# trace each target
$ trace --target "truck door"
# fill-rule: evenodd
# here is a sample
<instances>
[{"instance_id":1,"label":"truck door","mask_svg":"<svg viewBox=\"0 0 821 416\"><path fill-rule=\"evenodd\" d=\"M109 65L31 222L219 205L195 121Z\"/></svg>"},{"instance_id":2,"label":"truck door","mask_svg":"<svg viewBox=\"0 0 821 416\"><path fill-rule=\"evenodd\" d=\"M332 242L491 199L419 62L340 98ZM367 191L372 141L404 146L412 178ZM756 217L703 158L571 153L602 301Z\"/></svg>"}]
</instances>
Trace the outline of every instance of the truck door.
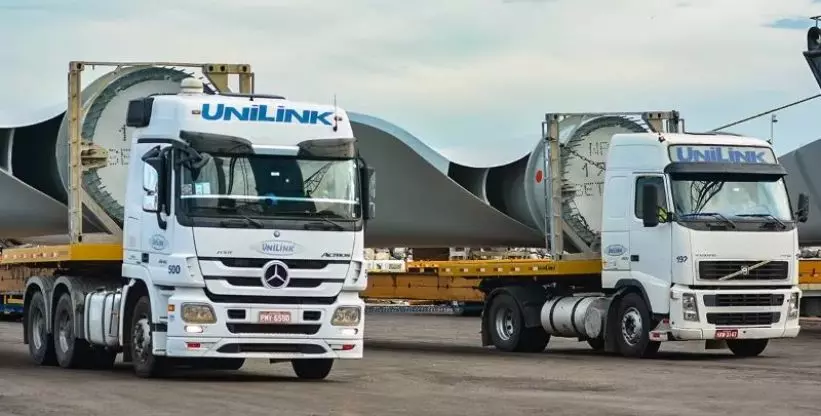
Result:
<instances>
[{"instance_id":1,"label":"truck door","mask_svg":"<svg viewBox=\"0 0 821 416\"><path fill-rule=\"evenodd\" d=\"M142 262L148 269L153 279L163 279L167 277L170 271L176 271L168 261L168 256L172 253L174 237L173 214L173 196L172 185L174 181L170 167L174 166L169 159L162 174L147 163L142 163L143 171L143 211L140 223L140 236L142 240ZM166 206L159 206L160 194L164 194Z\"/></svg>"},{"instance_id":2,"label":"truck door","mask_svg":"<svg viewBox=\"0 0 821 416\"><path fill-rule=\"evenodd\" d=\"M630 249L631 275L645 285L662 286L668 289L672 271L672 227L668 221L669 205L663 176L652 174L636 174L633 181L634 209L630 232ZM659 223L652 227L645 227L642 218L642 191L644 186L649 184L658 187L658 207ZM652 291L650 287L645 287L648 293Z\"/></svg>"}]
</instances>

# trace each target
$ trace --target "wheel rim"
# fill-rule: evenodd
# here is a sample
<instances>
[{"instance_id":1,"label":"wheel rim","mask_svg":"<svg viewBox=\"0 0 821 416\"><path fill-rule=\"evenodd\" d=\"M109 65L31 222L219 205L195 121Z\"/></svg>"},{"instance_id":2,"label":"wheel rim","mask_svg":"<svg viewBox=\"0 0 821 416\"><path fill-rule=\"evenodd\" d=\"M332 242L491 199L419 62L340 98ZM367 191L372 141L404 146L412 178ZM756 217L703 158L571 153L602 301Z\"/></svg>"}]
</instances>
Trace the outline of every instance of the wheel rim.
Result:
<instances>
[{"instance_id":1,"label":"wheel rim","mask_svg":"<svg viewBox=\"0 0 821 416\"><path fill-rule=\"evenodd\" d=\"M45 328L45 321L44 316L40 310L41 309L33 308L31 319L32 323L31 322L32 342L36 350L40 350L45 344L44 340Z\"/></svg>"},{"instance_id":2,"label":"wheel rim","mask_svg":"<svg viewBox=\"0 0 821 416\"><path fill-rule=\"evenodd\" d=\"M132 358L139 360L140 363L146 363L151 353L151 330L147 318L143 317L137 321L133 329L132 342L134 353Z\"/></svg>"},{"instance_id":3,"label":"wheel rim","mask_svg":"<svg viewBox=\"0 0 821 416\"><path fill-rule=\"evenodd\" d=\"M73 330L71 320L69 314L64 311L59 315L58 328L58 343L62 352L67 352L69 349L69 341L73 335Z\"/></svg>"},{"instance_id":4,"label":"wheel rim","mask_svg":"<svg viewBox=\"0 0 821 416\"><path fill-rule=\"evenodd\" d=\"M500 338L506 341L511 339L515 331L514 317L514 311L508 307L504 309L500 309L496 315L495 323L496 327L496 331Z\"/></svg>"},{"instance_id":5,"label":"wheel rim","mask_svg":"<svg viewBox=\"0 0 821 416\"><path fill-rule=\"evenodd\" d=\"M626 343L632 346L639 343L641 339L643 331L643 325L640 312L634 307L630 307L624 314L622 318L621 327L622 335Z\"/></svg>"}]
</instances>

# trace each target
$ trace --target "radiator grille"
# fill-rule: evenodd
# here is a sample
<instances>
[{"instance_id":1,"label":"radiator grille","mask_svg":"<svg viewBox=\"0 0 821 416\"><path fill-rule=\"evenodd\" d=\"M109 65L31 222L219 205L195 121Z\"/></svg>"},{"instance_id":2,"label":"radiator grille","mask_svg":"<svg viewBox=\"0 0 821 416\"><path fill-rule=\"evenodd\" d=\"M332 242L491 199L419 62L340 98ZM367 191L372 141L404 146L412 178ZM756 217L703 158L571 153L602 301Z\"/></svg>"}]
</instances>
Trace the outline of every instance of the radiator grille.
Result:
<instances>
[{"instance_id":1,"label":"radiator grille","mask_svg":"<svg viewBox=\"0 0 821 416\"><path fill-rule=\"evenodd\" d=\"M710 324L724 326L751 326L770 325L779 321L780 319L780 313L776 312L767 312L765 313L707 313L707 322Z\"/></svg>"},{"instance_id":2,"label":"radiator grille","mask_svg":"<svg viewBox=\"0 0 821 416\"><path fill-rule=\"evenodd\" d=\"M743 272L729 279L734 281L743 280L787 280L789 273L789 266L787 261L771 261L763 265L753 269L748 269L752 266L762 261L752 260L754 261L700 261L698 271L700 280L716 280L735 272L741 271Z\"/></svg>"},{"instance_id":3,"label":"radiator grille","mask_svg":"<svg viewBox=\"0 0 821 416\"><path fill-rule=\"evenodd\" d=\"M704 295L703 300L706 307L722 307L745 306L782 306L786 297L782 294L764 294L756 293L754 294L736 293L734 294L722 294Z\"/></svg>"}]
</instances>

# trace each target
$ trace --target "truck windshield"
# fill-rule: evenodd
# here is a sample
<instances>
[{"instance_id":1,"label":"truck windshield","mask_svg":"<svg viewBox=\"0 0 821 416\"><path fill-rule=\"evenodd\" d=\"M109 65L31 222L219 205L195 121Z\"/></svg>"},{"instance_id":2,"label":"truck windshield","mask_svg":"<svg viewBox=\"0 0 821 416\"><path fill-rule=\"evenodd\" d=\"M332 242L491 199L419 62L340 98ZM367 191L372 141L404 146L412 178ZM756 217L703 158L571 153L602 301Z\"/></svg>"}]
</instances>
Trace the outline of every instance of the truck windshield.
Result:
<instances>
[{"instance_id":1,"label":"truck windshield","mask_svg":"<svg viewBox=\"0 0 821 416\"><path fill-rule=\"evenodd\" d=\"M346 220L358 219L360 215L358 169L354 159L338 160L308 159L283 156L259 155L231 155L213 154L207 164L199 169L181 168L182 176L180 190L181 208L189 216L234 216L265 218L300 217L322 217Z\"/></svg>"},{"instance_id":2,"label":"truck windshield","mask_svg":"<svg viewBox=\"0 0 821 416\"><path fill-rule=\"evenodd\" d=\"M724 217L755 218L760 217L764 220L792 220L792 216L785 186L781 178L763 179L759 177L754 180L746 181L740 180L736 177L731 180L724 180L719 177L708 180L688 180L684 178L672 178L672 194L676 215L680 218L697 218L701 213L706 216L719 214Z\"/></svg>"}]
</instances>

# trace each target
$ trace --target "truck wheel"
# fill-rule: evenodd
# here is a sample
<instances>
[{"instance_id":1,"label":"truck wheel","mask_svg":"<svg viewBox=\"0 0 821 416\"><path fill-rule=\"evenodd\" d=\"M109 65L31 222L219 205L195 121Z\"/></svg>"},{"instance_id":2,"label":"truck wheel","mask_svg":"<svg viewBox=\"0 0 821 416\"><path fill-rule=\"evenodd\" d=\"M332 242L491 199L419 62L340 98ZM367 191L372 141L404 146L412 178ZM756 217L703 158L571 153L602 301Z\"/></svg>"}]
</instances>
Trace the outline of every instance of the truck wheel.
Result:
<instances>
[{"instance_id":1,"label":"truck wheel","mask_svg":"<svg viewBox=\"0 0 821 416\"><path fill-rule=\"evenodd\" d=\"M27 339L30 355L38 365L47 366L53 366L57 364L53 340L53 335L47 332L47 310L45 301L42 293L38 291L33 294L30 303L27 308L26 313L25 323L27 335Z\"/></svg>"},{"instance_id":2,"label":"truck wheel","mask_svg":"<svg viewBox=\"0 0 821 416\"><path fill-rule=\"evenodd\" d=\"M751 339L747 340L728 340L727 343L728 348L732 351L734 355L741 357L752 357L760 355L766 348L768 344L769 339Z\"/></svg>"},{"instance_id":3,"label":"truck wheel","mask_svg":"<svg viewBox=\"0 0 821 416\"><path fill-rule=\"evenodd\" d=\"M641 296L635 293L628 293L620 300L615 326L617 330L616 336L620 352L624 357L643 358L654 355L658 350L660 346L660 342L656 342L650 341L649 333L652 328L652 322L648 308Z\"/></svg>"},{"instance_id":4,"label":"truck wheel","mask_svg":"<svg viewBox=\"0 0 821 416\"><path fill-rule=\"evenodd\" d=\"M491 341L496 348L508 352L543 352L551 338L542 327L524 328L524 316L515 299L507 293L502 293L492 299L488 315L487 328L490 332Z\"/></svg>"},{"instance_id":5,"label":"truck wheel","mask_svg":"<svg viewBox=\"0 0 821 416\"><path fill-rule=\"evenodd\" d=\"M80 339L75 335L75 318L73 302L69 293L63 293L58 300L54 315L53 336L57 361L61 368L74 368L87 367L90 363L89 357L90 353L89 349L89 345L86 340Z\"/></svg>"},{"instance_id":6,"label":"truck wheel","mask_svg":"<svg viewBox=\"0 0 821 416\"><path fill-rule=\"evenodd\" d=\"M300 379L319 380L326 378L329 374L333 365L333 359L297 359L291 361L294 372Z\"/></svg>"},{"instance_id":7,"label":"truck wheel","mask_svg":"<svg viewBox=\"0 0 821 416\"><path fill-rule=\"evenodd\" d=\"M167 368L165 357L153 356L153 340L151 326L151 308L148 296L143 296L136 302L131 319L131 333L130 346L133 368L136 375L143 378L156 377L162 375Z\"/></svg>"}]
</instances>

